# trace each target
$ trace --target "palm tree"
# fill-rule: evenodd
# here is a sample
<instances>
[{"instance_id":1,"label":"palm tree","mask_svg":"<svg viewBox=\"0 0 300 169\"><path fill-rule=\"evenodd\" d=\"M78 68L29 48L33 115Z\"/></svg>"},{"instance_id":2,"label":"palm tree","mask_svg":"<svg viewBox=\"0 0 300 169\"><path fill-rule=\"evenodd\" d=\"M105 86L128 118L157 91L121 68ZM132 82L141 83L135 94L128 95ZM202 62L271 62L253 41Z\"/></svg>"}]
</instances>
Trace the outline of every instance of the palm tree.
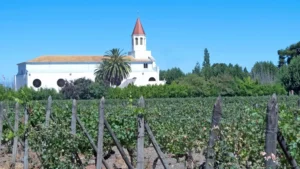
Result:
<instances>
[{"instance_id":1,"label":"palm tree","mask_svg":"<svg viewBox=\"0 0 300 169\"><path fill-rule=\"evenodd\" d=\"M99 64L94 73L96 77L96 80L102 80L108 82L112 85L114 85L119 86L124 78L125 79L126 79L131 71L131 69L130 65L125 58L125 56L122 52L124 51L118 48L114 48L108 51L107 51L102 62Z\"/></svg>"}]
</instances>

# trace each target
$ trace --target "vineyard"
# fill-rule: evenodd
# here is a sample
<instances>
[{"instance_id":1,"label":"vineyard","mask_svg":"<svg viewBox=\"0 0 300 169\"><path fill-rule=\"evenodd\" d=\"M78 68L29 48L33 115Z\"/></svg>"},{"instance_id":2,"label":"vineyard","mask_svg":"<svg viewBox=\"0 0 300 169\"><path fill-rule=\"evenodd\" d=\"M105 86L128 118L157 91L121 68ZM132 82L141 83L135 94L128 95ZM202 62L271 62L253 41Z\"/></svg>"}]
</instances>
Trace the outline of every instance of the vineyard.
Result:
<instances>
[{"instance_id":1,"label":"vineyard","mask_svg":"<svg viewBox=\"0 0 300 169\"><path fill-rule=\"evenodd\" d=\"M146 99L144 110L137 106L138 100L105 100L105 116L112 129L123 147L128 151L132 165L136 166L137 126L137 116L141 111L152 130L156 140L164 154L176 159L184 157L187 163L193 163L191 152L197 152L205 154L211 128L212 113L216 97L204 98L164 99ZM88 158L95 155L89 141L78 125L75 137L71 133L72 100L53 100L51 108L51 119L48 127L45 128L47 101L36 101L27 103L29 118L28 124L24 126L24 103L20 105L19 131L15 134L11 129L15 116L15 102L3 102L2 106L6 117L3 123L2 145L11 146L13 138L17 135L22 139L27 130L30 151L35 152L39 155L40 164L45 168L81 168L71 161L74 150ZM222 117L220 123L220 136L214 147L216 153L214 165L218 168L265 168L265 160L263 154L265 150L265 137L267 104L271 96L262 97L222 97ZM278 100L279 110L279 128L287 143L290 153L297 163L300 164L300 109L298 103L299 98L295 96L279 96ZM78 100L77 105L77 115L96 144L97 141L99 100L87 101ZM104 155L108 160L111 150L115 145L107 130L104 130ZM274 160L280 168L290 168L289 164L278 145L277 156ZM145 140L145 147L149 147L151 143L146 135ZM187 165L187 168L200 168L195 165ZM88 165L84 162L83 166Z\"/></svg>"}]
</instances>

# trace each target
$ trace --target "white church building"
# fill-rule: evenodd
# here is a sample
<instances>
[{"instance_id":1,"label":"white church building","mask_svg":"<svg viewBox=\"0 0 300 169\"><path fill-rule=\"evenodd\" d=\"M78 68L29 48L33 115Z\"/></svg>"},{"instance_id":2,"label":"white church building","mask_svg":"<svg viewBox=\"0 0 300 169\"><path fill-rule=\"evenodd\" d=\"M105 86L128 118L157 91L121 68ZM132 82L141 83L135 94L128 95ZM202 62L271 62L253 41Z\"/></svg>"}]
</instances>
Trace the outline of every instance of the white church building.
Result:
<instances>
[{"instance_id":1,"label":"white church building","mask_svg":"<svg viewBox=\"0 0 300 169\"><path fill-rule=\"evenodd\" d=\"M95 77L94 72L98 65L103 60L104 56L61 56L41 56L31 60L24 62L18 64L18 72L15 78L15 90L17 90L24 86L31 87L35 89L44 88L53 88L58 91L65 85L65 81L73 81L79 78L87 78L94 81ZM137 86L154 85L164 85L166 81L159 81L159 68L156 64L155 60L151 54L151 51L147 50L146 35L139 18L138 17L132 35L132 50L126 57L131 67L131 71L128 78L123 80L120 86L122 88L131 83Z\"/></svg>"}]
</instances>

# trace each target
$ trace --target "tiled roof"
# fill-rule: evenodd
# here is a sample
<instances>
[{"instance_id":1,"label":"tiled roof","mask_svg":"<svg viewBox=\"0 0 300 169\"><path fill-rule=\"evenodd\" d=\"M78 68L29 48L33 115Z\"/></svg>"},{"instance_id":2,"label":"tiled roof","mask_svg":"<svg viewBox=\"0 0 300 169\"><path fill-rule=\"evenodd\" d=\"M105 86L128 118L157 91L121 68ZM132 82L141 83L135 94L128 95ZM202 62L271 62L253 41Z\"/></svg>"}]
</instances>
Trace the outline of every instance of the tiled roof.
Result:
<instances>
[{"instance_id":1,"label":"tiled roof","mask_svg":"<svg viewBox=\"0 0 300 169\"><path fill-rule=\"evenodd\" d=\"M135 25L132 35L145 35L145 32L139 18L138 18Z\"/></svg>"},{"instance_id":2,"label":"tiled roof","mask_svg":"<svg viewBox=\"0 0 300 169\"><path fill-rule=\"evenodd\" d=\"M40 63L57 62L71 62L75 63L82 62L100 62L104 59L109 57L99 56L41 56L36 58L35 58L26 62L31 63ZM152 60L148 59L137 59L131 56L126 56L123 58L131 62L148 62Z\"/></svg>"}]
</instances>

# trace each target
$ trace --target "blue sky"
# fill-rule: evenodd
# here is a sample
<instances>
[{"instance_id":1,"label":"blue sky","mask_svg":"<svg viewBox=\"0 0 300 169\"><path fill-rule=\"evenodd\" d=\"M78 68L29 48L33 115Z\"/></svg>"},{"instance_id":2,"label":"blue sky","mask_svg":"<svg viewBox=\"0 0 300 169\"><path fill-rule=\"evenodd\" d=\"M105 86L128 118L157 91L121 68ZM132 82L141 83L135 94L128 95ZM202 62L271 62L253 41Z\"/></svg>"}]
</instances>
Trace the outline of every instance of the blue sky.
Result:
<instances>
[{"instance_id":1,"label":"blue sky","mask_svg":"<svg viewBox=\"0 0 300 169\"><path fill-rule=\"evenodd\" d=\"M167 0L125 0L83 0L79 1L75 0L0 0L0 35L1 67L0 75L11 79L17 72L17 63L29 60L42 55L100 55L112 48L120 48L127 52L131 49L131 35L137 16L140 17L147 36L147 49L151 50L161 69L166 69L179 66L184 72L190 72L198 61L202 64L204 48L208 48L211 58L211 63L236 63L250 70L256 61L271 61L276 64L278 60L277 51L299 41L300 33L300 0L198 0L171 1Z\"/></svg>"}]
</instances>

